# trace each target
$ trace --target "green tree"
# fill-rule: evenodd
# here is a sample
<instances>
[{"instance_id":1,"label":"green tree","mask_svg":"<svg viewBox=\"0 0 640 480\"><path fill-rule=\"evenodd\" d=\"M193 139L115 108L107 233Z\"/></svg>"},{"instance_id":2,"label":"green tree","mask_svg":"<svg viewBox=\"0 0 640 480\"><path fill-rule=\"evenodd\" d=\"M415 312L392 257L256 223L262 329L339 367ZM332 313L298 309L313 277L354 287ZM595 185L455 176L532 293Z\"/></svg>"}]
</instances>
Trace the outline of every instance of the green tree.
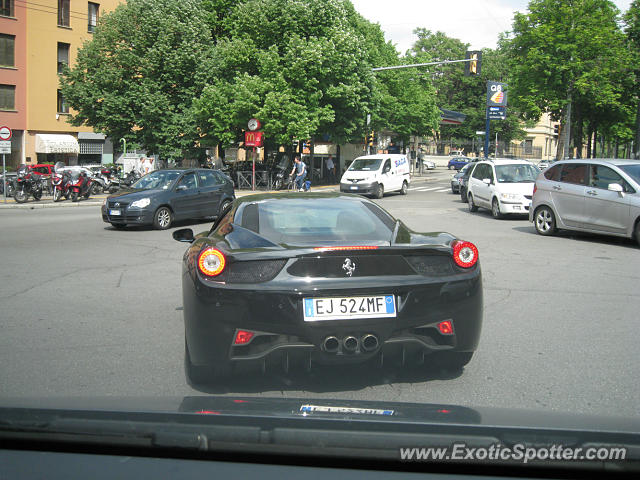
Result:
<instances>
[{"instance_id":1,"label":"green tree","mask_svg":"<svg viewBox=\"0 0 640 480\"><path fill-rule=\"evenodd\" d=\"M446 64L437 66L427 67L422 74L433 82L436 92L436 100L438 107L466 114L465 122L461 126L446 125L441 127L437 136L437 140L453 139L470 141L478 130L484 130L486 121L486 86L488 80L509 83L508 70L505 65L503 52L497 50L483 49L481 76L464 76L465 65L461 63ZM414 31L418 38L405 60L408 63L420 63L457 60L463 59L469 46L459 40L448 36L442 32L432 32L422 27ZM523 138L525 133L517 110L510 106L507 119L490 123L492 134L497 133L504 142Z\"/></svg>"},{"instance_id":2,"label":"green tree","mask_svg":"<svg viewBox=\"0 0 640 480\"><path fill-rule=\"evenodd\" d=\"M71 120L74 125L89 125L115 139L123 138L165 158L179 157L196 145L198 134L190 112L193 98L199 96L205 84L206 77L202 67L202 59L211 45L211 31L207 23L210 19L198 0L130 0L125 4L119 5L113 12L103 15L91 41L85 43L79 51L76 64L60 77L62 93L75 112Z\"/></svg>"},{"instance_id":3,"label":"green tree","mask_svg":"<svg viewBox=\"0 0 640 480\"><path fill-rule=\"evenodd\" d=\"M625 14L624 18L626 25L625 29L632 62L635 66L633 80L633 86L631 94L629 97L631 101L635 103L634 150L634 158L640 158L640 0L634 0Z\"/></svg>"},{"instance_id":4,"label":"green tree","mask_svg":"<svg viewBox=\"0 0 640 480\"><path fill-rule=\"evenodd\" d=\"M209 72L211 81L194 104L194 115L203 133L226 146L238 141L248 118L255 116L260 119L267 139L278 144L289 144L293 138L303 139L328 134L336 141L344 141L362 129L362 123L370 104L374 79L365 49L363 36L354 28L355 12L349 2L338 0L313 0L295 1L273 0L247 0L236 5L226 18L225 28L229 33L229 38L218 41L213 50Z\"/></svg>"},{"instance_id":5,"label":"green tree","mask_svg":"<svg viewBox=\"0 0 640 480\"><path fill-rule=\"evenodd\" d=\"M519 107L527 119L537 119L545 112L550 112L555 119L562 118L563 132L558 147L558 157L566 155L573 108L577 104L576 112L580 115L587 109L614 110L621 101L624 91L621 79L628 74L629 62L623 34L618 25L618 11L609 0L530 0L528 13L515 13L512 35L502 38L501 47L507 52L511 77L510 101ZM582 126L582 117L576 123ZM580 134L578 141L582 146L582 139Z\"/></svg>"}]
</instances>

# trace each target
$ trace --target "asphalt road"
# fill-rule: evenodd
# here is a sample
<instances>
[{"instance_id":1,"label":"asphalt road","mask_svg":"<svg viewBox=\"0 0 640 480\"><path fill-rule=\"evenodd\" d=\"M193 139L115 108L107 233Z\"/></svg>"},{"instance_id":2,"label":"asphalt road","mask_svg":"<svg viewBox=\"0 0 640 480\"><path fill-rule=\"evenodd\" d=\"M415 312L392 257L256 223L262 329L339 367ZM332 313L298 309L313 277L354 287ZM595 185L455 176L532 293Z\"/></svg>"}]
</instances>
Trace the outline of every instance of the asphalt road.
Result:
<instances>
[{"instance_id":1,"label":"asphalt road","mask_svg":"<svg viewBox=\"0 0 640 480\"><path fill-rule=\"evenodd\" d=\"M539 237L525 218L494 220L486 210L471 215L457 197L448 192L449 172L437 170L414 184L408 196L390 195L378 202L417 231L448 231L479 246L485 289L484 325L479 350L463 372L429 371L413 368L406 371L342 369L338 372L322 371L303 376L274 372L263 377L240 376L205 390L195 390L185 382L183 366L183 333L180 264L185 245L172 240L171 233L142 228L119 231L102 222L98 208L0 209L0 397L91 396L181 396L204 394L384 400L504 407L629 416L640 416L640 363L638 359L640 304L640 250L633 241L599 236L563 233L551 238ZM194 231L206 230L210 223L193 224Z\"/></svg>"}]
</instances>

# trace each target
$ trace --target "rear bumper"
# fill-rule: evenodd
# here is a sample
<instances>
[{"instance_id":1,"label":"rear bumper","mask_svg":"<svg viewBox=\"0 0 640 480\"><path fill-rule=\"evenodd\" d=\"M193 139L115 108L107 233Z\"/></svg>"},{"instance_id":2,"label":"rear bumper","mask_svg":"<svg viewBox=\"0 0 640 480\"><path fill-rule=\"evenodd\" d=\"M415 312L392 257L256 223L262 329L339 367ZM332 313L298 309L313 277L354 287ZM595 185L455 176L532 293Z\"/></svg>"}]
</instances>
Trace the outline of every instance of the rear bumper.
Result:
<instances>
[{"instance_id":1,"label":"rear bumper","mask_svg":"<svg viewBox=\"0 0 640 480\"><path fill-rule=\"evenodd\" d=\"M210 287L190 275L186 269L183 273L183 300L186 339L193 364L214 366L221 362L261 364L280 361L284 358L296 364L316 364L333 365L361 363L377 357L388 360L400 358L404 361L420 361L425 355L442 351L475 351L479 340L483 314L483 299L481 273L479 265L467 274L435 280L423 277L409 281L390 276L385 286L376 286L349 288L339 287L314 289L305 284L284 289L280 287L270 288L268 284ZM306 323L303 319L303 297L337 297L380 294L394 294L398 317L315 321ZM248 344L234 347L233 342L238 329L254 332L254 336ZM454 330L453 335L443 335L438 328L438 323L444 320L451 320ZM334 352L326 348L327 337L335 337L337 346ZM357 339L355 349L348 349L346 341L349 336ZM368 335L376 337L366 346L363 339Z\"/></svg>"}]
</instances>

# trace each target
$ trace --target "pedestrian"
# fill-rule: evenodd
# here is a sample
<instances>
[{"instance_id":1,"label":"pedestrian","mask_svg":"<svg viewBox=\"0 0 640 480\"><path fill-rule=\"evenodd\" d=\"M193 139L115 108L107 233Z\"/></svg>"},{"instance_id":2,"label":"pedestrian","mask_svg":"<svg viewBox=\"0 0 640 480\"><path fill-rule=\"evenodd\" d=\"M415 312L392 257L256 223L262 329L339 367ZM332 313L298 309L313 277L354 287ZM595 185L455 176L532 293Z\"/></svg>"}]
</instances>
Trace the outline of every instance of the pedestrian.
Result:
<instances>
[{"instance_id":1,"label":"pedestrian","mask_svg":"<svg viewBox=\"0 0 640 480\"><path fill-rule=\"evenodd\" d=\"M326 167L328 175L328 181L331 185L336 183L335 172L335 165L334 163L331 155L330 154L326 162Z\"/></svg>"},{"instance_id":2,"label":"pedestrian","mask_svg":"<svg viewBox=\"0 0 640 480\"><path fill-rule=\"evenodd\" d=\"M306 167L304 163L300 159L297 155L294 160L294 165L290 175L292 175L296 172L295 182L297 187L299 191L304 191L303 187L303 183L307 173Z\"/></svg>"}]
</instances>

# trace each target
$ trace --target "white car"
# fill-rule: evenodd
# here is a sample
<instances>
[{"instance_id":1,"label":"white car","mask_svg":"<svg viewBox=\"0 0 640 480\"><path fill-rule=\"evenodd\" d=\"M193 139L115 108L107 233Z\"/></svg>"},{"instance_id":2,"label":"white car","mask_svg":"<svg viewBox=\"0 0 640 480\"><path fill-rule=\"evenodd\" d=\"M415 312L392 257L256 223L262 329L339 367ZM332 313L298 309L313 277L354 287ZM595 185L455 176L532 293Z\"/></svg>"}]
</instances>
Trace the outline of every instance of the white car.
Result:
<instances>
[{"instance_id":1,"label":"white car","mask_svg":"<svg viewBox=\"0 0 640 480\"><path fill-rule=\"evenodd\" d=\"M420 167L420 163L422 163L422 166L424 170L432 170L436 168L436 166L435 162L426 159L422 159L417 162L417 166L418 170Z\"/></svg>"},{"instance_id":2,"label":"white car","mask_svg":"<svg viewBox=\"0 0 640 480\"><path fill-rule=\"evenodd\" d=\"M397 191L406 196L411 181L409 160L405 154L379 154L355 158L340 180L340 191L344 193L353 193L373 196L377 198L382 198L384 193Z\"/></svg>"},{"instance_id":3,"label":"white car","mask_svg":"<svg viewBox=\"0 0 640 480\"><path fill-rule=\"evenodd\" d=\"M469 178L467 190L468 207L470 212L475 212L480 207L491 210L493 217L498 219L507 214L528 214L532 199L535 182L540 172L539 168L530 162L522 160L505 160L497 159L477 162Z\"/></svg>"}]
</instances>

